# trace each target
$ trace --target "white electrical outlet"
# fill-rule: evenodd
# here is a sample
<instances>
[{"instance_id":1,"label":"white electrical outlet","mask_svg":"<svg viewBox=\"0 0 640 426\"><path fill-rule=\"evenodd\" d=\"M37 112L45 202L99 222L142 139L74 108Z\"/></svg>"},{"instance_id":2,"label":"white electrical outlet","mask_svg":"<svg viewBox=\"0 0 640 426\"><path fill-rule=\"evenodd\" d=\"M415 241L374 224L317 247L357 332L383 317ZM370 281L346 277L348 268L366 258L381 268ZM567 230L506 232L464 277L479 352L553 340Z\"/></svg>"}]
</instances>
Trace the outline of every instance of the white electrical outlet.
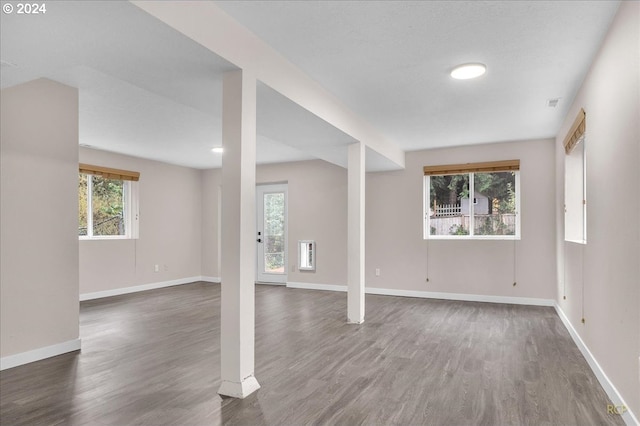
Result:
<instances>
[{"instance_id":1,"label":"white electrical outlet","mask_svg":"<svg viewBox=\"0 0 640 426\"><path fill-rule=\"evenodd\" d=\"M375 271L375 276L380 276L380 268L376 268Z\"/></svg>"},{"instance_id":2,"label":"white electrical outlet","mask_svg":"<svg viewBox=\"0 0 640 426\"><path fill-rule=\"evenodd\" d=\"M159 266L160 265L156 264L154 266L154 272L159 272Z\"/></svg>"}]
</instances>

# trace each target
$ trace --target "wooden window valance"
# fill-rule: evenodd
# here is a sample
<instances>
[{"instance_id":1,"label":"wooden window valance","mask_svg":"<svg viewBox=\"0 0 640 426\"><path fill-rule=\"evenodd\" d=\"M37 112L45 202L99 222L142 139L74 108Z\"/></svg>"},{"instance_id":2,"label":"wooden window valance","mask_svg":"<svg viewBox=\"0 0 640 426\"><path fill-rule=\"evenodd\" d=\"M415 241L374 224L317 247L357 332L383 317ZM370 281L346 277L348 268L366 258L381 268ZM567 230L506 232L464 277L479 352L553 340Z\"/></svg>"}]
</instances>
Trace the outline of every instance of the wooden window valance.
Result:
<instances>
[{"instance_id":1,"label":"wooden window valance","mask_svg":"<svg viewBox=\"0 0 640 426\"><path fill-rule=\"evenodd\" d=\"M564 142L564 146L566 154L570 154L578 143L585 133L586 129L586 115L585 110L581 108L570 130L565 138Z\"/></svg>"},{"instance_id":2,"label":"wooden window valance","mask_svg":"<svg viewBox=\"0 0 640 426\"><path fill-rule=\"evenodd\" d=\"M98 175L108 179L113 179L133 181L138 181L140 176L139 172L130 171L110 168L99 166L90 165L81 163L79 166L79 172L85 174Z\"/></svg>"},{"instance_id":3,"label":"wooden window valance","mask_svg":"<svg viewBox=\"0 0 640 426\"><path fill-rule=\"evenodd\" d=\"M429 166L424 166L424 176L439 175L447 175L467 173L478 172L498 172L519 170L520 166L520 160L506 160L504 161L483 162L477 163L453 164L449 165Z\"/></svg>"}]
</instances>

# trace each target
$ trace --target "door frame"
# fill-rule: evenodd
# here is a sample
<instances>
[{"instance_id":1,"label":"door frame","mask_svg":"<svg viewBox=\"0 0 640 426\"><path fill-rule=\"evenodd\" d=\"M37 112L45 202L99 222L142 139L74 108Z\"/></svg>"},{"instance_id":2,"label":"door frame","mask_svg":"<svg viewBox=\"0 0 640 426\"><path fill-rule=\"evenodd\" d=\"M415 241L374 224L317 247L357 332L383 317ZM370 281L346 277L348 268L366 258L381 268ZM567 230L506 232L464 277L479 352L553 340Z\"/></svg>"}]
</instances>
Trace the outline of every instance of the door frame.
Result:
<instances>
[{"instance_id":1,"label":"door frame","mask_svg":"<svg viewBox=\"0 0 640 426\"><path fill-rule=\"evenodd\" d=\"M261 283L281 285L285 285L288 277L289 246L288 241L289 236L288 231L288 182L281 182L279 183L268 183L256 185L256 276L255 279L256 283ZM263 243L257 242L258 239L262 239L264 236L263 222L264 218L264 206L263 202L265 194L274 193L280 193L284 193L284 272L281 274L262 272L264 259ZM258 237L258 232L262 233Z\"/></svg>"}]
</instances>

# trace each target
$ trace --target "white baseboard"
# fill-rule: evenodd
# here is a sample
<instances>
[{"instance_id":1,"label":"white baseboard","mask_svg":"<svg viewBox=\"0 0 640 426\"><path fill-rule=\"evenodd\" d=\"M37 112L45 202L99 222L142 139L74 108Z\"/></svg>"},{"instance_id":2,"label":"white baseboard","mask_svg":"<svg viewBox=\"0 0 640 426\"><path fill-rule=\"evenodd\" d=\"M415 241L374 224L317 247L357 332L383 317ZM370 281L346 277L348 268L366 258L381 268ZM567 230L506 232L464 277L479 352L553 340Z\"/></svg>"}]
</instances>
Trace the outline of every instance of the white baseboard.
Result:
<instances>
[{"instance_id":1,"label":"white baseboard","mask_svg":"<svg viewBox=\"0 0 640 426\"><path fill-rule=\"evenodd\" d=\"M219 277L202 276L200 280L201 281L220 284L221 282L221 278ZM284 286L285 285L284 281L283 283L263 282L256 281L255 284L264 285Z\"/></svg>"},{"instance_id":2,"label":"white baseboard","mask_svg":"<svg viewBox=\"0 0 640 426\"><path fill-rule=\"evenodd\" d=\"M309 283L295 282L287 282L286 285L289 288L306 289L317 290L330 291L347 292L347 286L324 284Z\"/></svg>"},{"instance_id":3,"label":"white baseboard","mask_svg":"<svg viewBox=\"0 0 640 426\"><path fill-rule=\"evenodd\" d=\"M97 299L132 293L161 288L192 283L199 281L205 281L205 277L199 276L190 277L179 279L134 286L102 291L89 293L80 294L79 300L84 301Z\"/></svg>"},{"instance_id":4,"label":"white baseboard","mask_svg":"<svg viewBox=\"0 0 640 426\"><path fill-rule=\"evenodd\" d=\"M595 358L577 332L557 302L554 306L558 315L568 331L570 335L594 373L596 377L614 405L619 407L622 406L626 407L626 411L621 416L627 425L632 426L638 426L640 423L636 417L605 373Z\"/></svg>"},{"instance_id":5,"label":"white baseboard","mask_svg":"<svg viewBox=\"0 0 640 426\"><path fill-rule=\"evenodd\" d=\"M231 382L224 379L218 391L218 394L232 397L236 398L243 399L259 389L260 386L256 378L252 375L244 379L243 379L241 383Z\"/></svg>"},{"instance_id":6,"label":"white baseboard","mask_svg":"<svg viewBox=\"0 0 640 426\"><path fill-rule=\"evenodd\" d=\"M220 284L221 282L221 277L202 276L200 280L201 281ZM284 286L286 283L261 282L257 281L256 280L255 284L265 285Z\"/></svg>"},{"instance_id":7,"label":"white baseboard","mask_svg":"<svg viewBox=\"0 0 640 426\"><path fill-rule=\"evenodd\" d=\"M69 341L20 353L0 358L0 370L8 369L33 362L81 349L81 339L75 339Z\"/></svg>"},{"instance_id":8,"label":"white baseboard","mask_svg":"<svg viewBox=\"0 0 640 426\"><path fill-rule=\"evenodd\" d=\"M467 294L439 292L414 291L410 290L389 289L370 287L365 287L365 293L370 294L407 297L434 299L483 302L489 303L512 304L538 306L547 306L552 307L555 305L555 301L551 299L531 298L520 297L502 296Z\"/></svg>"},{"instance_id":9,"label":"white baseboard","mask_svg":"<svg viewBox=\"0 0 640 426\"><path fill-rule=\"evenodd\" d=\"M493 296L453 293L416 291L409 290L389 289L370 287L365 287L365 293L369 294L419 298L482 302L493 303L512 304L554 307L555 301L551 299L527 298L519 297ZM292 288L333 291L346 292L347 286L340 285L318 284L295 282L287 282L287 287Z\"/></svg>"}]
</instances>

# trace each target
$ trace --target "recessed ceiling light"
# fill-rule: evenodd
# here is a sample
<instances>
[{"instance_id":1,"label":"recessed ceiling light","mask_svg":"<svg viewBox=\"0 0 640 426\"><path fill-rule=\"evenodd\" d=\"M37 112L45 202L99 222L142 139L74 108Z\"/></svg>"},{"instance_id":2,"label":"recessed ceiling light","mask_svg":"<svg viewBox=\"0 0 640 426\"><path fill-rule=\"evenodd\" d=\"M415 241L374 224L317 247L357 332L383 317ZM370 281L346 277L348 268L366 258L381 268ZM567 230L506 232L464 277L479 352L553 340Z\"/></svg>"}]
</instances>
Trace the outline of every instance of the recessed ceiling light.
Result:
<instances>
[{"instance_id":1,"label":"recessed ceiling light","mask_svg":"<svg viewBox=\"0 0 640 426\"><path fill-rule=\"evenodd\" d=\"M211 151L215 153L223 153L223 147L214 147Z\"/></svg>"},{"instance_id":2,"label":"recessed ceiling light","mask_svg":"<svg viewBox=\"0 0 640 426\"><path fill-rule=\"evenodd\" d=\"M486 73L486 65L479 63L466 63L468 64L463 64L456 67L451 71L451 76L456 79L470 79L478 77Z\"/></svg>"}]
</instances>

